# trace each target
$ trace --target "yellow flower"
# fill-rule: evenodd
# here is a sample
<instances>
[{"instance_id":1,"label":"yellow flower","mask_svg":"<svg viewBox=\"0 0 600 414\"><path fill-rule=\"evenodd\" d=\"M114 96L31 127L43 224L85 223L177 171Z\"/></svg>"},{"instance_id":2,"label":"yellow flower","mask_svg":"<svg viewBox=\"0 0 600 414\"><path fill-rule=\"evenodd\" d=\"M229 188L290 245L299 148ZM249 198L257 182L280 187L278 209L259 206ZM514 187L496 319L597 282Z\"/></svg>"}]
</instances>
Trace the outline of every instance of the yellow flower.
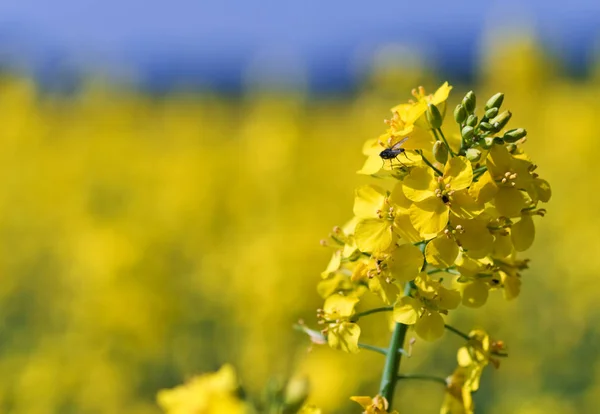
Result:
<instances>
[{"instance_id":1,"label":"yellow flower","mask_svg":"<svg viewBox=\"0 0 600 414\"><path fill-rule=\"evenodd\" d=\"M358 341L361 331L359 326L355 323L347 321L354 313L354 307L360 301L357 297L338 295L334 295L326 298L323 310L323 318L328 321L327 336L328 343L330 347L352 353L358 352Z\"/></svg>"},{"instance_id":2,"label":"yellow flower","mask_svg":"<svg viewBox=\"0 0 600 414\"><path fill-rule=\"evenodd\" d=\"M493 352L499 351L503 349L503 341L492 341L487 333L482 330L474 330L469 333L470 338L466 345L459 349L457 355L457 359L459 366L467 369L466 374L470 389L474 391L478 390L480 378L485 367L491 362L495 367L499 367L499 361L492 357Z\"/></svg>"},{"instance_id":3,"label":"yellow flower","mask_svg":"<svg viewBox=\"0 0 600 414\"><path fill-rule=\"evenodd\" d=\"M473 414L474 410L474 406L471 393L472 391L468 378L468 370L463 367L457 367L453 373L448 379L448 386L444 400L439 414Z\"/></svg>"},{"instance_id":4,"label":"yellow flower","mask_svg":"<svg viewBox=\"0 0 600 414\"><path fill-rule=\"evenodd\" d=\"M402 297L395 305L393 315L396 322L408 325L415 325L415 330L418 336L429 341L437 339L443 335L444 331L444 320L441 314L447 314L448 310L456 308L460 302L460 295L458 291L445 288L440 282L432 279L423 272L415 280L416 288L415 297L407 296Z\"/></svg>"},{"instance_id":5,"label":"yellow flower","mask_svg":"<svg viewBox=\"0 0 600 414\"><path fill-rule=\"evenodd\" d=\"M375 254L388 252L395 248L399 237L409 242L414 243L422 240L419 234L410 222L409 213L409 207L411 203L402 193L402 188L400 182L390 194L378 186L366 185L358 188L355 195L354 212L357 222L354 232L353 239L360 251Z\"/></svg>"},{"instance_id":6,"label":"yellow flower","mask_svg":"<svg viewBox=\"0 0 600 414\"><path fill-rule=\"evenodd\" d=\"M451 209L459 217L468 217L478 212L482 211L482 207L470 196L466 190L472 182L473 172L470 162L465 157L453 157L447 163L441 177L436 177L433 170L427 167L416 167L411 169L410 173L403 182L403 191L406 197L414 203L409 209L409 213L412 224L424 238L430 238L435 236L445 228L449 219L449 213Z\"/></svg>"},{"instance_id":7,"label":"yellow flower","mask_svg":"<svg viewBox=\"0 0 600 414\"><path fill-rule=\"evenodd\" d=\"M354 233L354 237L358 248L364 252L382 252L388 249L395 241L395 237L393 231L393 225L395 216L393 207L389 202L388 198L385 191L379 187L372 185L366 185L356 189L354 208L354 213L358 220Z\"/></svg>"},{"instance_id":8,"label":"yellow flower","mask_svg":"<svg viewBox=\"0 0 600 414\"><path fill-rule=\"evenodd\" d=\"M499 362L491 357L496 352L504 349L504 345L502 341L491 341L488 334L481 330L474 330L469 333L470 338L466 345L460 348L457 354L458 366L452 375L448 379L448 386L446 395L440 413L443 414L472 414L474 411L474 405L472 399L472 393L478 390L481 376L484 368L491 362L497 367Z\"/></svg>"},{"instance_id":9,"label":"yellow flower","mask_svg":"<svg viewBox=\"0 0 600 414\"><path fill-rule=\"evenodd\" d=\"M354 396L349 399L356 402L361 405L365 409L362 414L398 414L397 411L388 412L389 406L389 402L383 397L379 395L372 398L367 396Z\"/></svg>"},{"instance_id":10,"label":"yellow flower","mask_svg":"<svg viewBox=\"0 0 600 414\"><path fill-rule=\"evenodd\" d=\"M247 404L240 400L237 393L238 389L238 384L234 370L230 365L224 365L218 372L201 375L193 378L185 384L174 388L161 390L157 396L158 403L166 414L198 414L247 413Z\"/></svg>"},{"instance_id":11,"label":"yellow flower","mask_svg":"<svg viewBox=\"0 0 600 414\"><path fill-rule=\"evenodd\" d=\"M417 101L398 105L392 108L393 115L398 114L398 118L403 122L402 126L415 124L423 128L430 128L424 115L427 109L427 105L430 104L436 105L442 116L445 114L446 102L452 87L446 82L438 88L434 94L427 95L423 87L419 87L411 92Z\"/></svg>"},{"instance_id":12,"label":"yellow flower","mask_svg":"<svg viewBox=\"0 0 600 414\"><path fill-rule=\"evenodd\" d=\"M298 412L298 414L322 414L322 410L313 405L304 405Z\"/></svg>"},{"instance_id":13,"label":"yellow flower","mask_svg":"<svg viewBox=\"0 0 600 414\"><path fill-rule=\"evenodd\" d=\"M545 202L549 200L551 193L550 187L546 181L539 178L533 172L535 167L530 161L512 156L504 146L500 145L494 145L489 152L486 163L488 170L490 176L498 188L494 196L494 205L498 213L502 216L511 218L520 216L522 209L539 201ZM486 181L490 179L485 177Z\"/></svg>"}]
</instances>

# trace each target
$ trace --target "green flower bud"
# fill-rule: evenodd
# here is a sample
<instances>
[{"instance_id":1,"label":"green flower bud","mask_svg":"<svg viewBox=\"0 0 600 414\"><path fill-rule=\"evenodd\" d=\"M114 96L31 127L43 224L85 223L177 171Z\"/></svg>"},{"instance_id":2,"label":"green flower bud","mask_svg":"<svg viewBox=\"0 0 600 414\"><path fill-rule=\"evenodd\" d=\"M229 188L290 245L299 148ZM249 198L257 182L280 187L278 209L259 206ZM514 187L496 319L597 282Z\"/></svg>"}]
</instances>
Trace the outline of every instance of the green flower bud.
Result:
<instances>
[{"instance_id":1,"label":"green flower bud","mask_svg":"<svg viewBox=\"0 0 600 414\"><path fill-rule=\"evenodd\" d=\"M471 114L474 112L476 105L476 97L473 91L469 91L465 96L462 101L462 104L465 108L467 112Z\"/></svg>"},{"instance_id":2,"label":"green flower bud","mask_svg":"<svg viewBox=\"0 0 600 414\"><path fill-rule=\"evenodd\" d=\"M506 132L503 137L504 140L509 143L513 143L526 136L527 135L527 131L525 129L521 128L516 128L518 129L513 129Z\"/></svg>"},{"instance_id":3,"label":"green flower bud","mask_svg":"<svg viewBox=\"0 0 600 414\"><path fill-rule=\"evenodd\" d=\"M458 124L462 124L465 120L467 118L467 114L466 110L463 105L459 104L460 105L457 105L454 111L454 116L455 120Z\"/></svg>"},{"instance_id":4,"label":"green flower bud","mask_svg":"<svg viewBox=\"0 0 600 414\"><path fill-rule=\"evenodd\" d=\"M501 113L491 121L494 128L494 130L499 131L504 128L509 121L512 116L511 112L509 111L505 111Z\"/></svg>"},{"instance_id":5,"label":"green flower bud","mask_svg":"<svg viewBox=\"0 0 600 414\"><path fill-rule=\"evenodd\" d=\"M494 108L499 109L501 106L504 98L504 94L502 93L497 93L491 97L487 102L485 106L486 110Z\"/></svg>"},{"instance_id":6,"label":"green flower bud","mask_svg":"<svg viewBox=\"0 0 600 414\"><path fill-rule=\"evenodd\" d=\"M476 126L478 121L478 117L474 115L469 115L469 116L466 121L466 124L470 126L474 127Z\"/></svg>"},{"instance_id":7,"label":"green flower bud","mask_svg":"<svg viewBox=\"0 0 600 414\"><path fill-rule=\"evenodd\" d=\"M498 108L491 108L487 110L486 109L485 116L486 118L491 119L495 117L498 113L499 112Z\"/></svg>"},{"instance_id":8,"label":"green flower bud","mask_svg":"<svg viewBox=\"0 0 600 414\"><path fill-rule=\"evenodd\" d=\"M513 143L509 143L506 147L509 153L514 154L517 148L517 145Z\"/></svg>"},{"instance_id":9,"label":"green flower bud","mask_svg":"<svg viewBox=\"0 0 600 414\"><path fill-rule=\"evenodd\" d=\"M428 107L426 112L426 116L429 123L432 129L438 129L440 128L442 124L443 118L441 114L436 106L432 104L428 104Z\"/></svg>"},{"instance_id":10,"label":"green flower bud","mask_svg":"<svg viewBox=\"0 0 600 414\"><path fill-rule=\"evenodd\" d=\"M469 148L466 152L466 157L469 161L474 162L478 162L480 159L482 154L480 150L475 148Z\"/></svg>"},{"instance_id":11,"label":"green flower bud","mask_svg":"<svg viewBox=\"0 0 600 414\"><path fill-rule=\"evenodd\" d=\"M489 149L493 146L494 142L494 137L485 137L480 143L483 148L485 149Z\"/></svg>"},{"instance_id":12,"label":"green flower bud","mask_svg":"<svg viewBox=\"0 0 600 414\"><path fill-rule=\"evenodd\" d=\"M285 390L284 395L284 402L285 406L283 412L291 414L297 412L302 406L308 397L309 391L309 386L308 379L303 377L304 378L292 378L288 383Z\"/></svg>"},{"instance_id":13,"label":"green flower bud","mask_svg":"<svg viewBox=\"0 0 600 414\"><path fill-rule=\"evenodd\" d=\"M446 145L442 142L440 141L436 141L433 147L433 152L432 150L435 160L444 165L446 164L448 157L448 149Z\"/></svg>"},{"instance_id":14,"label":"green flower bud","mask_svg":"<svg viewBox=\"0 0 600 414\"><path fill-rule=\"evenodd\" d=\"M482 130L485 131L489 131L493 129L493 126L489 123L485 122L481 122L479 125Z\"/></svg>"},{"instance_id":15,"label":"green flower bud","mask_svg":"<svg viewBox=\"0 0 600 414\"><path fill-rule=\"evenodd\" d=\"M461 130L461 134L463 139L468 142L473 138L474 134L474 128L471 126L466 126Z\"/></svg>"}]
</instances>

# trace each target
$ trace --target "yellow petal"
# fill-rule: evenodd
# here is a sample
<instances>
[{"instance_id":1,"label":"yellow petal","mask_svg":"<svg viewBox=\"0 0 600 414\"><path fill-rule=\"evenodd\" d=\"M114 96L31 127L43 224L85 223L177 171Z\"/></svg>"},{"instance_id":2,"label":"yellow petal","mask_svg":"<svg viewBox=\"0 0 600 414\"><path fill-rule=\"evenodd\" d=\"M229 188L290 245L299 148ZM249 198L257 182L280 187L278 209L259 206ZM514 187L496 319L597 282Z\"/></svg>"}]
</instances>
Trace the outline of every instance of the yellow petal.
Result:
<instances>
[{"instance_id":1,"label":"yellow petal","mask_svg":"<svg viewBox=\"0 0 600 414\"><path fill-rule=\"evenodd\" d=\"M369 290L380 298L385 304L389 304L396 300L399 292L397 285L393 283L389 283L385 280L376 276L368 279L368 284Z\"/></svg>"},{"instance_id":2,"label":"yellow petal","mask_svg":"<svg viewBox=\"0 0 600 414\"><path fill-rule=\"evenodd\" d=\"M416 167L411 169L410 174L403 180L403 191L405 196L410 200L415 202L422 201L435 196L434 190L439 187L434 177L433 171L429 168L425 167Z\"/></svg>"},{"instance_id":3,"label":"yellow petal","mask_svg":"<svg viewBox=\"0 0 600 414\"><path fill-rule=\"evenodd\" d=\"M379 218L378 213L385 209L385 202L386 192L381 188L374 185L365 185L355 189L355 197L353 211L355 216L359 218Z\"/></svg>"},{"instance_id":4,"label":"yellow petal","mask_svg":"<svg viewBox=\"0 0 600 414\"><path fill-rule=\"evenodd\" d=\"M462 190L460 191L456 191L451 197L451 203L450 207L453 213L457 216L463 218L474 218L485 210L483 204L479 203L471 196L467 190Z\"/></svg>"},{"instance_id":5,"label":"yellow petal","mask_svg":"<svg viewBox=\"0 0 600 414\"><path fill-rule=\"evenodd\" d=\"M535 190L536 196L533 201L538 201L547 202L551 199L551 187L547 181L539 178L535 178L533 182Z\"/></svg>"},{"instance_id":6,"label":"yellow petal","mask_svg":"<svg viewBox=\"0 0 600 414\"><path fill-rule=\"evenodd\" d=\"M390 201L393 205L396 211L406 212L412 203L404 194L401 181L398 181L392 190L390 196Z\"/></svg>"},{"instance_id":7,"label":"yellow petal","mask_svg":"<svg viewBox=\"0 0 600 414\"><path fill-rule=\"evenodd\" d=\"M407 150L419 150L424 149L431 150L434 144L435 140L431 133L421 128L415 128L410 136L406 142L401 147Z\"/></svg>"},{"instance_id":8,"label":"yellow petal","mask_svg":"<svg viewBox=\"0 0 600 414\"><path fill-rule=\"evenodd\" d=\"M448 222L449 213L449 209L438 197L434 197L412 205L409 210L409 215L414 228L424 237L435 236L445 228Z\"/></svg>"},{"instance_id":9,"label":"yellow petal","mask_svg":"<svg viewBox=\"0 0 600 414\"><path fill-rule=\"evenodd\" d=\"M394 320L398 323L402 323L406 325L411 325L416 323L418 319L418 314L421 308L421 303L417 299L407 296L400 299L394 306L393 315Z\"/></svg>"},{"instance_id":10,"label":"yellow petal","mask_svg":"<svg viewBox=\"0 0 600 414\"><path fill-rule=\"evenodd\" d=\"M521 282L519 277L515 275L510 275L504 272L500 272L502 282L504 286L504 295L505 299L510 300L516 298L520 292Z\"/></svg>"},{"instance_id":11,"label":"yellow petal","mask_svg":"<svg viewBox=\"0 0 600 414\"><path fill-rule=\"evenodd\" d=\"M507 235L495 234L495 237L492 252L493 257L498 258L504 258L510 255L513 251L513 246L512 242L511 235Z\"/></svg>"},{"instance_id":12,"label":"yellow petal","mask_svg":"<svg viewBox=\"0 0 600 414\"><path fill-rule=\"evenodd\" d=\"M378 154L376 155L372 155L368 156L362 168L356 172L359 174L366 175L373 175L377 173L385 166L384 161Z\"/></svg>"},{"instance_id":13,"label":"yellow petal","mask_svg":"<svg viewBox=\"0 0 600 414\"><path fill-rule=\"evenodd\" d=\"M375 138L367 140L363 145L362 152L365 155L370 156L374 155L379 157L379 153L383 150L383 146L380 143L381 137L379 138Z\"/></svg>"},{"instance_id":14,"label":"yellow petal","mask_svg":"<svg viewBox=\"0 0 600 414\"><path fill-rule=\"evenodd\" d=\"M328 277L330 275L338 270L340 266L341 262L341 250L336 250L332 256L328 265L326 269L321 273L321 277L324 278Z\"/></svg>"},{"instance_id":15,"label":"yellow petal","mask_svg":"<svg viewBox=\"0 0 600 414\"><path fill-rule=\"evenodd\" d=\"M443 235L430 241L427 245L425 251L425 256L429 264L441 268L447 268L452 266L458 255L459 249L455 241Z\"/></svg>"},{"instance_id":16,"label":"yellow petal","mask_svg":"<svg viewBox=\"0 0 600 414\"><path fill-rule=\"evenodd\" d=\"M483 282L478 280L468 284L464 287L462 295L462 301L463 305L473 308L477 308L485 304L487 300L489 293L489 289L487 284Z\"/></svg>"},{"instance_id":17,"label":"yellow petal","mask_svg":"<svg viewBox=\"0 0 600 414\"><path fill-rule=\"evenodd\" d=\"M423 238L420 234L414 227L410 219L409 214L396 214L394 221L394 231L404 240L410 243L417 243L423 241Z\"/></svg>"},{"instance_id":18,"label":"yellow petal","mask_svg":"<svg viewBox=\"0 0 600 414\"><path fill-rule=\"evenodd\" d=\"M352 296L345 296L337 294L331 296L326 299L323 308L329 319L336 319L350 316L354 313L354 309L355 305L359 302L359 298Z\"/></svg>"},{"instance_id":19,"label":"yellow petal","mask_svg":"<svg viewBox=\"0 0 600 414\"><path fill-rule=\"evenodd\" d=\"M494 178L499 178L503 176L505 172L510 171L513 158L508 151L503 145L493 145L489 152L488 157L486 163L488 170Z\"/></svg>"},{"instance_id":20,"label":"yellow petal","mask_svg":"<svg viewBox=\"0 0 600 414\"><path fill-rule=\"evenodd\" d=\"M359 351L358 342L361 332L360 328L357 324L348 322L343 322L341 323L329 328L328 337L328 342L330 347L351 353L355 353Z\"/></svg>"},{"instance_id":21,"label":"yellow petal","mask_svg":"<svg viewBox=\"0 0 600 414\"><path fill-rule=\"evenodd\" d=\"M423 265L424 259L423 255L419 248L411 244L404 244L395 249L388 261L388 267L394 279L402 283L414 280L419 273Z\"/></svg>"},{"instance_id":22,"label":"yellow petal","mask_svg":"<svg viewBox=\"0 0 600 414\"><path fill-rule=\"evenodd\" d=\"M444 102L448 99L450 91L452 90L452 86L448 84L447 80L446 82L439 87L433 95L431 101L434 105L438 105L443 102Z\"/></svg>"},{"instance_id":23,"label":"yellow petal","mask_svg":"<svg viewBox=\"0 0 600 414\"><path fill-rule=\"evenodd\" d=\"M485 203L491 201L496 194L498 190L498 186L497 186L489 172L486 171L483 175L481 175L478 181L473 183L469 189L469 194L479 203Z\"/></svg>"},{"instance_id":24,"label":"yellow petal","mask_svg":"<svg viewBox=\"0 0 600 414\"><path fill-rule=\"evenodd\" d=\"M418 336L425 340L430 341L436 340L442 336L445 328L444 323L443 317L437 312L433 312L429 313L425 313L417 322L415 326L415 330Z\"/></svg>"},{"instance_id":25,"label":"yellow petal","mask_svg":"<svg viewBox=\"0 0 600 414\"><path fill-rule=\"evenodd\" d=\"M500 187L494 199L494 204L499 214L503 216L511 218L514 217L519 217L521 214L521 210L526 206L526 202L524 194L516 188L510 187Z\"/></svg>"},{"instance_id":26,"label":"yellow petal","mask_svg":"<svg viewBox=\"0 0 600 414\"><path fill-rule=\"evenodd\" d=\"M459 292L455 290L447 289L440 285L438 292L439 295L438 300L440 308L448 310L457 308L461 301L461 296Z\"/></svg>"},{"instance_id":27,"label":"yellow petal","mask_svg":"<svg viewBox=\"0 0 600 414\"><path fill-rule=\"evenodd\" d=\"M471 184L473 179L473 171L470 162L464 157L460 156L449 159L445 167L443 176L444 180L444 184L449 184L451 189L456 191L468 188Z\"/></svg>"},{"instance_id":28,"label":"yellow petal","mask_svg":"<svg viewBox=\"0 0 600 414\"><path fill-rule=\"evenodd\" d=\"M356 227L354 236L357 247L364 252L381 252L387 250L392 245L393 239L392 227L393 223L387 220L373 219L364 219L359 221Z\"/></svg>"},{"instance_id":29,"label":"yellow petal","mask_svg":"<svg viewBox=\"0 0 600 414\"><path fill-rule=\"evenodd\" d=\"M523 215L520 221L512 225L511 230L512 241L515 249L518 252L522 252L528 249L533 243L535 236L535 228L532 217L529 215Z\"/></svg>"},{"instance_id":30,"label":"yellow petal","mask_svg":"<svg viewBox=\"0 0 600 414\"><path fill-rule=\"evenodd\" d=\"M478 258L486 256L492 250L494 239L492 235L487 227L488 221L483 215L481 218L467 220L455 217L452 218L451 222L454 227L462 226L462 232L457 232L455 236L463 248L469 252L472 257L476 257ZM480 254L473 255L472 252L476 252Z\"/></svg>"},{"instance_id":31,"label":"yellow petal","mask_svg":"<svg viewBox=\"0 0 600 414\"><path fill-rule=\"evenodd\" d=\"M457 361L459 366L466 367L470 366L473 362L473 358L472 358L468 348L463 346L464 347L459 348L458 352L457 353Z\"/></svg>"}]
</instances>

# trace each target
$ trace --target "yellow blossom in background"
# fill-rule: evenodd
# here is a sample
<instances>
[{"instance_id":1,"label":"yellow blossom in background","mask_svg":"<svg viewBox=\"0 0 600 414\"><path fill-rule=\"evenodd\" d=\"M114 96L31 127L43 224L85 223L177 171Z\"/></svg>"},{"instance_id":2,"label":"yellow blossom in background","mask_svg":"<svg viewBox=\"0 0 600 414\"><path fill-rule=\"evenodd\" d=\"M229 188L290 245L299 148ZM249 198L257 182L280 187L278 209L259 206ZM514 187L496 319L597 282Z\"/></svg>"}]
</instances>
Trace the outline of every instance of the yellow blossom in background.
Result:
<instances>
[{"instance_id":1,"label":"yellow blossom in background","mask_svg":"<svg viewBox=\"0 0 600 414\"><path fill-rule=\"evenodd\" d=\"M363 185L376 185L388 192L395 209L394 232L404 246L420 242L421 234L402 230L412 226L404 194L388 181L353 175L370 158L378 176L407 176L410 166L424 167L419 151L440 170L444 170L427 147L436 141L424 128L415 126L398 160L384 162L378 155L389 143L378 144L391 107L410 98L410 88L421 83L432 93L442 82L396 70L399 81L384 88L361 85L353 97L319 99L293 92L248 94L239 100L212 92L172 92L159 97L102 83L88 84L73 99L40 93L31 79L2 77L0 84L0 178L1 232L6 254L0 259L4 341L0 364L10 375L4 379L0 400L3 411L32 414L51 411L157 413L156 392L230 360L254 396L274 373L288 372L293 358L318 387L311 394L323 413L343 414L361 411L347 395L375 395L383 356L364 351L349 355L312 344L289 326L300 317L310 323L326 298L341 291L361 298L354 313L381 306L391 306L402 291L398 283L386 284L390 271L356 250L352 227L340 226L343 242L319 250L318 242L334 224L351 221L354 190ZM460 293L462 305L443 316L445 323L466 329L477 325L506 340L514 351L498 370L483 375L476 397L476 411L492 414L554 412L566 414L596 412L600 380L595 349L599 259L596 253L599 197L593 190L597 185L599 82L588 78L571 79L533 40L497 37L483 43L482 62L476 69L479 119L483 112L486 97L503 90L515 124L528 128L527 142L505 147L511 156L536 165L533 190L521 191L526 200L540 205L500 221L495 198L508 169L495 176L480 171L490 157L487 149L473 162L474 180L467 192L487 209L472 222L450 215L451 228L429 240L424 253L431 278ZM403 357L403 368L447 376L454 369L456 351L466 343L448 332L440 340L427 344L410 328L406 338L416 338L411 358ZM438 385L405 382L398 389L399 412L436 412L444 397ZM360 318L361 341L386 347L392 312ZM453 110L468 89L457 83L450 93L442 129L457 152L462 138L453 124ZM472 233L491 235L483 249L473 249ZM552 206L544 220L536 211L552 196ZM362 143L371 139L371 157L360 154ZM389 304L376 291L386 288ZM472 248L466 253L456 241Z\"/></svg>"},{"instance_id":2,"label":"yellow blossom in background","mask_svg":"<svg viewBox=\"0 0 600 414\"><path fill-rule=\"evenodd\" d=\"M174 388L160 391L157 397L159 404L167 414L198 414L247 413L248 408L238 395L239 386L232 366L224 365L218 372L194 377L185 384Z\"/></svg>"},{"instance_id":3,"label":"yellow blossom in background","mask_svg":"<svg viewBox=\"0 0 600 414\"><path fill-rule=\"evenodd\" d=\"M378 395L372 398L367 396L354 396L350 399L361 405L365 409L362 414L398 414L397 411L388 412L389 405L386 399Z\"/></svg>"}]
</instances>

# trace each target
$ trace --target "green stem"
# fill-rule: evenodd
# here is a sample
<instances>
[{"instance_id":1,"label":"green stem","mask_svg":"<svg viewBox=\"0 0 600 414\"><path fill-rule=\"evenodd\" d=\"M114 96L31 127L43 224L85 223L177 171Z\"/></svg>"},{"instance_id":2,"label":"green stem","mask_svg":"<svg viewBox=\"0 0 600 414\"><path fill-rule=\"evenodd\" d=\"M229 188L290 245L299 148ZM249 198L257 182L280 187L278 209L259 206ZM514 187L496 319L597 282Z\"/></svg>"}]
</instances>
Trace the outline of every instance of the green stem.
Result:
<instances>
[{"instance_id":1,"label":"green stem","mask_svg":"<svg viewBox=\"0 0 600 414\"><path fill-rule=\"evenodd\" d=\"M368 344L358 343L358 346L359 348L369 350L374 352L379 353L386 356L388 355L388 351L387 349L371 345Z\"/></svg>"},{"instance_id":2,"label":"green stem","mask_svg":"<svg viewBox=\"0 0 600 414\"><path fill-rule=\"evenodd\" d=\"M387 356L388 352L388 350L387 349L371 345L368 344L358 343L358 348L369 350ZM409 352L408 352L402 348L399 348L397 352L408 357L410 357L410 356Z\"/></svg>"},{"instance_id":3,"label":"green stem","mask_svg":"<svg viewBox=\"0 0 600 414\"><path fill-rule=\"evenodd\" d=\"M445 324L445 328L451 332L459 336L468 341L468 340L472 339L468 335L457 329L447 324Z\"/></svg>"},{"instance_id":4,"label":"green stem","mask_svg":"<svg viewBox=\"0 0 600 414\"><path fill-rule=\"evenodd\" d=\"M435 382L440 383L446 387L448 384L446 380L446 379L439 377L431 375L413 374L406 374L402 375L398 375L398 379L400 380L405 379L412 380L410 379L418 380L422 380Z\"/></svg>"},{"instance_id":5,"label":"green stem","mask_svg":"<svg viewBox=\"0 0 600 414\"><path fill-rule=\"evenodd\" d=\"M456 153L454 153L441 129L437 129L441 137L441 139L447 147L449 152L452 157L456 156ZM433 131L436 138L437 139L439 139L437 134L436 131L436 130L431 130Z\"/></svg>"},{"instance_id":6,"label":"green stem","mask_svg":"<svg viewBox=\"0 0 600 414\"><path fill-rule=\"evenodd\" d=\"M473 170L473 178L474 180L478 178L484 173L487 171L487 166L483 166Z\"/></svg>"},{"instance_id":7,"label":"green stem","mask_svg":"<svg viewBox=\"0 0 600 414\"><path fill-rule=\"evenodd\" d=\"M393 310L393 306L389 306L385 307L381 307L372 309L362 312L357 313L351 318L351 322L357 322L361 317L376 313L383 312L391 311Z\"/></svg>"},{"instance_id":8,"label":"green stem","mask_svg":"<svg viewBox=\"0 0 600 414\"><path fill-rule=\"evenodd\" d=\"M390 407L392 407L394 394L402 355L398 350L402 349L408 327L409 326L401 323L396 323L395 326L390 343L389 350L387 354L381 381L379 394L385 398L388 402ZM406 282L403 295L408 296L411 290L411 282Z\"/></svg>"},{"instance_id":9,"label":"green stem","mask_svg":"<svg viewBox=\"0 0 600 414\"><path fill-rule=\"evenodd\" d=\"M422 151L418 150L417 152L422 158L422 159L425 163L427 165L435 171L439 176L443 176L443 173L432 164L424 155Z\"/></svg>"},{"instance_id":10,"label":"green stem","mask_svg":"<svg viewBox=\"0 0 600 414\"><path fill-rule=\"evenodd\" d=\"M427 271L427 274L430 275L438 273L443 272L455 275L460 275L460 272L452 268L440 269L441 268L436 268Z\"/></svg>"}]
</instances>

